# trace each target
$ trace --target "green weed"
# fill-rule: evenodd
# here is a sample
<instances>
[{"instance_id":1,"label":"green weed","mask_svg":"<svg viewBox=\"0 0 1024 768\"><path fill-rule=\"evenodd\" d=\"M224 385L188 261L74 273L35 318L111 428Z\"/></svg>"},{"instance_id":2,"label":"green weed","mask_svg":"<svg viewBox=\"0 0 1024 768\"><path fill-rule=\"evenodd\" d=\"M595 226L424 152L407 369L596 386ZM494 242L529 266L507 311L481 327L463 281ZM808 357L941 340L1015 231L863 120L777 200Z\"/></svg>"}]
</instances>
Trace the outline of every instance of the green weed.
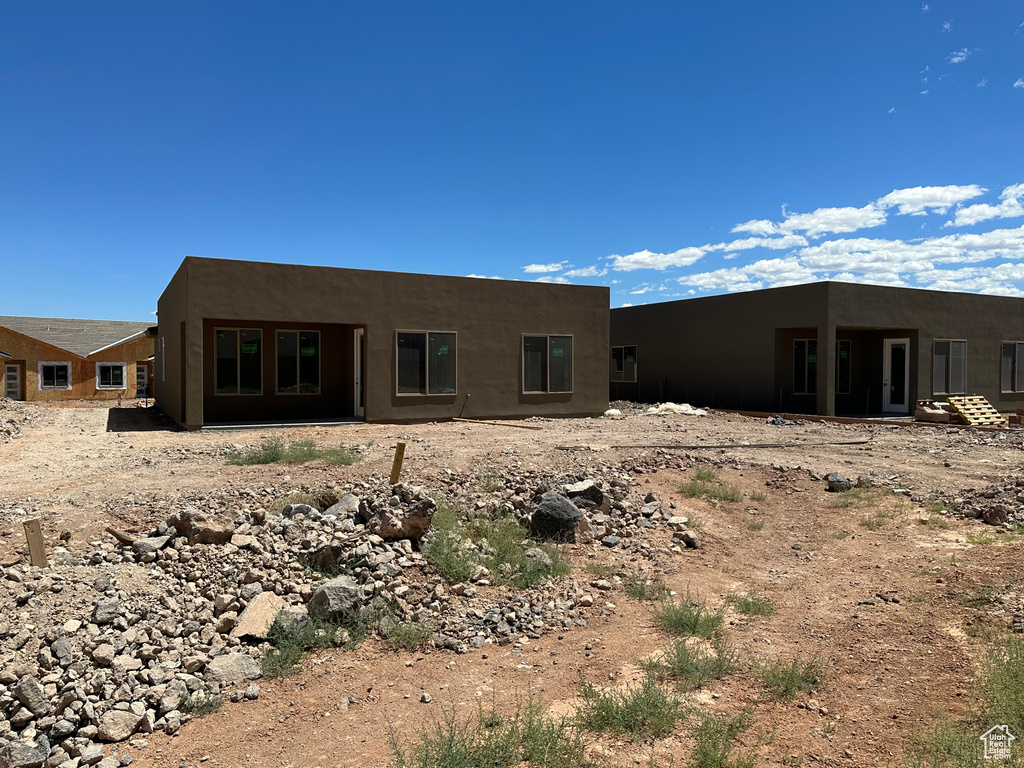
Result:
<instances>
[{"instance_id":1,"label":"green weed","mask_svg":"<svg viewBox=\"0 0 1024 768\"><path fill-rule=\"evenodd\" d=\"M223 699L204 690L200 690L193 693L187 693L182 696L179 703L178 708L182 714L191 715L197 718L207 715L221 708L223 704Z\"/></svg>"},{"instance_id":2,"label":"green weed","mask_svg":"<svg viewBox=\"0 0 1024 768\"><path fill-rule=\"evenodd\" d=\"M721 609L714 611L708 608L705 603L693 600L688 591L686 597L678 602L667 597L659 602L654 611L654 618L664 632L672 635L685 637L690 636L708 639L718 634L723 622L725 612Z\"/></svg>"},{"instance_id":3,"label":"green weed","mask_svg":"<svg viewBox=\"0 0 1024 768\"><path fill-rule=\"evenodd\" d=\"M986 534L977 534L969 532L966 535L966 539L969 544L976 545L984 545L994 543L995 538Z\"/></svg>"},{"instance_id":4,"label":"green weed","mask_svg":"<svg viewBox=\"0 0 1024 768\"><path fill-rule=\"evenodd\" d=\"M773 604L766 598L752 591L745 595L740 595L732 594L726 599L735 609L738 613L750 615L767 616L773 615L775 611Z\"/></svg>"},{"instance_id":5,"label":"green weed","mask_svg":"<svg viewBox=\"0 0 1024 768\"><path fill-rule=\"evenodd\" d=\"M737 669L737 658L735 652L723 643L717 644L712 652L703 645L691 645L685 638L677 638L665 649L660 656L643 662L641 666L658 680L672 680L680 690L688 691L702 687L709 682L723 679Z\"/></svg>"},{"instance_id":6,"label":"green weed","mask_svg":"<svg viewBox=\"0 0 1024 768\"><path fill-rule=\"evenodd\" d=\"M701 497L728 502L737 502L742 501L742 494L736 487L721 481L713 470L701 467L696 469L693 478L680 486L679 491L685 498L696 498Z\"/></svg>"},{"instance_id":7,"label":"green weed","mask_svg":"<svg viewBox=\"0 0 1024 768\"><path fill-rule=\"evenodd\" d=\"M258 448L230 453L227 460L230 465L261 465L281 462L288 463L303 463L319 460L331 465L351 465L361 458L358 453L344 446L338 448L320 447L313 440L296 441L286 444L281 438L269 438Z\"/></svg>"},{"instance_id":8,"label":"green weed","mask_svg":"<svg viewBox=\"0 0 1024 768\"><path fill-rule=\"evenodd\" d=\"M763 492L757 491L749 494L750 500L756 503L761 503L767 500L767 495Z\"/></svg>"},{"instance_id":9,"label":"green weed","mask_svg":"<svg viewBox=\"0 0 1024 768\"><path fill-rule=\"evenodd\" d=\"M756 762L756 753L751 750L734 755L735 741L739 735L751 725L751 719L748 711L731 718L701 715L698 723L693 732L696 744L689 764L690 768L753 768Z\"/></svg>"},{"instance_id":10,"label":"green weed","mask_svg":"<svg viewBox=\"0 0 1024 768\"><path fill-rule=\"evenodd\" d=\"M651 675L647 675L639 685L631 686L623 691L612 689L599 690L591 684L581 680L580 687L581 703L577 712L577 718L581 727L589 731L615 733L635 738L668 736L684 713L684 703L679 697L664 690Z\"/></svg>"},{"instance_id":11,"label":"green weed","mask_svg":"<svg viewBox=\"0 0 1024 768\"><path fill-rule=\"evenodd\" d=\"M824 674L824 666L817 658L804 661L795 657L788 665L778 660L756 665L756 669L764 685L772 697L779 701L791 701L799 692L808 693L815 690L821 685Z\"/></svg>"},{"instance_id":12,"label":"green weed","mask_svg":"<svg viewBox=\"0 0 1024 768\"><path fill-rule=\"evenodd\" d=\"M765 523L763 520L756 520L758 521L753 521L746 524L747 530L754 532L758 532L764 529Z\"/></svg>"},{"instance_id":13,"label":"green weed","mask_svg":"<svg viewBox=\"0 0 1024 768\"><path fill-rule=\"evenodd\" d=\"M634 572L627 575L623 582L626 593L629 597L639 600L659 600L668 595L669 590L660 576L646 573L638 569Z\"/></svg>"},{"instance_id":14,"label":"green weed","mask_svg":"<svg viewBox=\"0 0 1024 768\"><path fill-rule=\"evenodd\" d=\"M353 611L336 622L306 617L300 620L284 621L279 618L271 628L267 639L272 646L261 661L261 670L264 677L270 678L284 676L299 671L303 656L307 650L339 647L349 649L357 647L366 637L368 630L368 621L357 611Z\"/></svg>"}]
</instances>

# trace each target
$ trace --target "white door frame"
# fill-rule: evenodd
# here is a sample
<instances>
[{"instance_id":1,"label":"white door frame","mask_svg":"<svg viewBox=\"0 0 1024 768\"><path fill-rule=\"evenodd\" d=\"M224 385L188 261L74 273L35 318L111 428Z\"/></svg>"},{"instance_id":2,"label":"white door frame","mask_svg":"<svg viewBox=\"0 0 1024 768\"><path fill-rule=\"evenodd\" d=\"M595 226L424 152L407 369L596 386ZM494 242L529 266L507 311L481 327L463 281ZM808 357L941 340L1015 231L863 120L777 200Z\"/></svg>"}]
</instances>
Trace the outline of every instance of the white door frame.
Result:
<instances>
[{"instance_id":1,"label":"white door frame","mask_svg":"<svg viewBox=\"0 0 1024 768\"><path fill-rule=\"evenodd\" d=\"M364 369L365 359L365 328L356 328L354 332L354 415L358 418L365 418L365 373Z\"/></svg>"},{"instance_id":2,"label":"white door frame","mask_svg":"<svg viewBox=\"0 0 1024 768\"><path fill-rule=\"evenodd\" d=\"M21 366L18 364L4 364L4 395L10 398L10 392L13 388L16 396L10 399L22 400L21 388L22 386L21 375ZM12 389L9 385L8 376L13 372L15 385Z\"/></svg>"},{"instance_id":3,"label":"white door frame","mask_svg":"<svg viewBox=\"0 0 1024 768\"><path fill-rule=\"evenodd\" d=\"M910 338L886 338L882 341L884 346L883 357L883 412L910 413L909 395L910 363ZM892 352L893 346L903 345L905 349L904 362L904 386L903 403L892 404L890 394L890 387L892 359Z\"/></svg>"}]
</instances>

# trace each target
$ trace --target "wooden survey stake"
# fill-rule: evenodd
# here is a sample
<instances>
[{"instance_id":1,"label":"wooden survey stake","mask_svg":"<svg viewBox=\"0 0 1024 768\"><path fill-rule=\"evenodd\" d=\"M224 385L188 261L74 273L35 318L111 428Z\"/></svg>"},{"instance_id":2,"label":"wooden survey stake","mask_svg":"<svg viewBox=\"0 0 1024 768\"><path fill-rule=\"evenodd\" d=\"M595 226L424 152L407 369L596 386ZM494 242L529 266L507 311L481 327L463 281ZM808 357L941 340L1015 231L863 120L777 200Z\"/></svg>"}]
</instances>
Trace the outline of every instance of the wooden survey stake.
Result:
<instances>
[{"instance_id":1,"label":"wooden survey stake","mask_svg":"<svg viewBox=\"0 0 1024 768\"><path fill-rule=\"evenodd\" d=\"M397 483L399 479L404 459L404 455L406 446L406 442L398 442L396 448L390 479L390 483L393 485Z\"/></svg>"},{"instance_id":2,"label":"wooden survey stake","mask_svg":"<svg viewBox=\"0 0 1024 768\"><path fill-rule=\"evenodd\" d=\"M31 565L35 567L46 568L48 564L43 536L40 523L38 519L24 521L25 533L29 548L30 560Z\"/></svg>"}]
</instances>

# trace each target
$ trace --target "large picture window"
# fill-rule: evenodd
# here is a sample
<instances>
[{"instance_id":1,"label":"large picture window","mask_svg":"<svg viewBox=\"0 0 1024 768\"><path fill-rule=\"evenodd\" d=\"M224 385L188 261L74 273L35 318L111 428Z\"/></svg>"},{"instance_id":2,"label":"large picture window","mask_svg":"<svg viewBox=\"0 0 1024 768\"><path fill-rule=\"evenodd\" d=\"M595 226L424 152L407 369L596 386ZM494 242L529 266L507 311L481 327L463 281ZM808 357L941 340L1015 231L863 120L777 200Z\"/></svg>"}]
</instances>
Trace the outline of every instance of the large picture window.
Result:
<instances>
[{"instance_id":1,"label":"large picture window","mask_svg":"<svg viewBox=\"0 0 1024 768\"><path fill-rule=\"evenodd\" d=\"M568 335L523 335L523 393L567 393L573 391L573 337Z\"/></svg>"},{"instance_id":2,"label":"large picture window","mask_svg":"<svg viewBox=\"0 0 1024 768\"><path fill-rule=\"evenodd\" d=\"M935 339L933 346L933 393L951 395L964 394L966 390L966 340Z\"/></svg>"},{"instance_id":3,"label":"large picture window","mask_svg":"<svg viewBox=\"0 0 1024 768\"><path fill-rule=\"evenodd\" d=\"M457 377L456 332L415 332L399 331L396 335L397 363L397 394L442 395L457 394Z\"/></svg>"},{"instance_id":4,"label":"large picture window","mask_svg":"<svg viewBox=\"0 0 1024 768\"><path fill-rule=\"evenodd\" d=\"M215 395L262 395L262 331L258 329L215 329Z\"/></svg>"},{"instance_id":5,"label":"large picture window","mask_svg":"<svg viewBox=\"0 0 1024 768\"><path fill-rule=\"evenodd\" d=\"M817 394L817 339L795 339L794 344L794 394Z\"/></svg>"},{"instance_id":6,"label":"large picture window","mask_svg":"<svg viewBox=\"0 0 1024 768\"><path fill-rule=\"evenodd\" d=\"M277 394L321 394L320 376L320 331L277 331Z\"/></svg>"},{"instance_id":7,"label":"large picture window","mask_svg":"<svg viewBox=\"0 0 1024 768\"><path fill-rule=\"evenodd\" d=\"M122 390L126 389L125 363L96 363L96 388L99 390Z\"/></svg>"},{"instance_id":8,"label":"large picture window","mask_svg":"<svg viewBox=\"0 0 1024 768\"><path fill-rule=\"evenodd\" d=\"M38 362L38 386L40 390L70 390L72 386L70 362Z\"/></svg>"},{"instance_id":9,"label":"large picture window","mask_svg":"<svg viewBox=\"0 0 1024 768\"><path fill-rule=\"evenodd\" d=\"M1001 348L1001 392L1019 392L1024 391L1024 356L1024 342L1017 341L1015 342L1003 342Z\"/></svg>"},{"instance_id":10,"label":"large picture window","mask_svg":"<svg viewBox=\"0 0 1024 768\"><path fill-rule=\"evenodd\" d=\"M617 346L611 348L612 360L611 381L633 383L637 381L637 348L634 344L630 346Z\"/></svg>"}]
</instances>

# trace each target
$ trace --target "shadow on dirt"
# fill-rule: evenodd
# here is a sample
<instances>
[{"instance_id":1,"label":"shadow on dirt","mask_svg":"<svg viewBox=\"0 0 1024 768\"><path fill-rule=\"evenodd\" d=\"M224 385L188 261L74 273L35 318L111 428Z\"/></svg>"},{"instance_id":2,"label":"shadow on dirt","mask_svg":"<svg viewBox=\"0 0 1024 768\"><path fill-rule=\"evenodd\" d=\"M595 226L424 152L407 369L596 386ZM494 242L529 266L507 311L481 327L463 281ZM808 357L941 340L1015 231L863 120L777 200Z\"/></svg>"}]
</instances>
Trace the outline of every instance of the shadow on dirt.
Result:
<instances>
[{"instance_id":1,"label":"shadow on dirt","mask_svg":"<svg viewBox=\"0 0 1024 768\"><path fill-rule=\"evenodd\" d=\"M153 406L148 408L132 407L110 407L108 414L108 418L106 427L108 432L174 431L178 430L175 424L160 408Z\"/></svg>"}]
</instances>

